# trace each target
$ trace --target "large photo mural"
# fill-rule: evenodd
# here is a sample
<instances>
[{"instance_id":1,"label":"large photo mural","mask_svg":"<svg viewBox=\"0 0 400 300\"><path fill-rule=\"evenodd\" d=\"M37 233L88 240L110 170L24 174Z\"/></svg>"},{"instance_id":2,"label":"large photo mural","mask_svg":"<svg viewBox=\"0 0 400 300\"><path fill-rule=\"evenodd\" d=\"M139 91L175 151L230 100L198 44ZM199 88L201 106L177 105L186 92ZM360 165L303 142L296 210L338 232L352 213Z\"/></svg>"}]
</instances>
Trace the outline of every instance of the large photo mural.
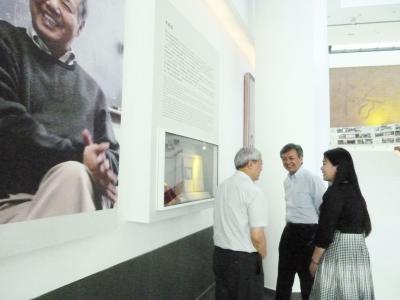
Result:
<instances>
[{"instance_id":1,"label":"large photo mural","mask_svg":"<svg viewBox=\"0 0 400 300\"><path fill-rule=\"evenodd\" d=\"M0 4L0 224L113 208L117 201L118 169L119 155L118 132L121 114L124 0L2 0Z\"/></svg>"},{"instance_id":2,"label":"large photo mural","mask_svg":"<svg viewBox=\"0 0 400 300\"><path fill-rule=\"evenodd\" d=\"M384 145L388 146L400 143L400 66L393 65L391 66L380 66L333 68L330 71L330 106L331 144L336 145Z\"/></svg>"}]
</instances>

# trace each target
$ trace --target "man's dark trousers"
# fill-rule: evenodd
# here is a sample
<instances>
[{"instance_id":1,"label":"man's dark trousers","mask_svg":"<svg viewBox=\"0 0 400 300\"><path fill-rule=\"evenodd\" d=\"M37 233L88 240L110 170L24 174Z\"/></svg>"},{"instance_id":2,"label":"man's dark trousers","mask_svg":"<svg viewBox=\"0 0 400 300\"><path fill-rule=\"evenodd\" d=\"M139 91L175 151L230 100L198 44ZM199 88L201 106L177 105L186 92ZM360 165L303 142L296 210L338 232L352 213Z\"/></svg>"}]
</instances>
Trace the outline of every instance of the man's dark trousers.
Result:
<instances>
[{"instance_id":1,"label":"man's dark trousers","mask_svg":"<svg viewBox=\"0 0 400 300\"><path fill-rule=\"evenodd\" d=\"M216 247L214 249L214 258L213 267L216 280L215 300L263 300L264 280L264 276L263 272L262 259L258 252L251 253L229 250Z\"/></svg>"},{"instance_id":2,"label":"man's dark trousers","mask_svg":"<svg viewBox=\"0 0 400 300\"><path fill-rule=\"evenodd\" d=\"M313 241L317 228L317 224L303 224L287 223L282 234L279 246L279 254L278 275L275 300L290 300L295 274L298 274L300 281L302 299L307 300L310 294L313 282L313 279L310 274L309 267L314 247Z\"/></svg>"}]
</instances>

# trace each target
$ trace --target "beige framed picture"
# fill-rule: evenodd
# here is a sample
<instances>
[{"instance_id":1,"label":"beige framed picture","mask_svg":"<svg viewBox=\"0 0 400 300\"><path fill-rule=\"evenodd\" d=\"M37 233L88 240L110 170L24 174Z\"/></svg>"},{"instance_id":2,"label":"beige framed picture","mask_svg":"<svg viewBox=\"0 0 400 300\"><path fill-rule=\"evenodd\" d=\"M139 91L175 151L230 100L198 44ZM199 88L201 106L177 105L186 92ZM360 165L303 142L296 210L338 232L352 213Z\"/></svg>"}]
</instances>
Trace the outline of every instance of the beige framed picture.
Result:
<instances>
[{"instance_id":1,"label":"beige framed picture","mask_svg":"<svg viewBox=\"0 0 400 300\"><path fill-rule=\"evenodd\" d=\"M255 80L254 76L250 73L246 73L244 77L244 115L243 119L244 123L243 130L243 146L248 147L254 146L255 142L255 135L254 137L255 129L255 103L254 105L255 99Z\"/></svg>"}]
</instances>

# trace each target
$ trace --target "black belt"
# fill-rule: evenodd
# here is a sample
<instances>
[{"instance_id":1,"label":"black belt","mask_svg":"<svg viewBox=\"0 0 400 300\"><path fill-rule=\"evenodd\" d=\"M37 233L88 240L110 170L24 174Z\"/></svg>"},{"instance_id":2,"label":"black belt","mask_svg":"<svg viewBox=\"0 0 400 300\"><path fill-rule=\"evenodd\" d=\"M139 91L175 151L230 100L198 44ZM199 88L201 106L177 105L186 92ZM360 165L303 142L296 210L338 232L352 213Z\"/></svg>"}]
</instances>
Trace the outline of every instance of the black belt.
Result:
<instances>
[{"instance_id":1,"label":"black belt","mask_svg":"<svg viewBox=\"0 0 400 300\"><path fill-rule=\"evenodd\" d=\"M240 258L245 258L255 256L259 256L259 253L257 252L246 252L233 250L221 248L222 247L215 246L215 250L216 252L221 254L228 255Z\"/></svg>"},{"instance_id":2,"label":"black belt","mask_svg":"<svg viewBox=\"0 0 400 300\"><path fill-rule=\"evenodd\" d=\"M287 222L286 226L289 228L312 228L318 226L318 224L313 223L309 224L305 223L295 223Z\"/></svg>"}]
</instances>

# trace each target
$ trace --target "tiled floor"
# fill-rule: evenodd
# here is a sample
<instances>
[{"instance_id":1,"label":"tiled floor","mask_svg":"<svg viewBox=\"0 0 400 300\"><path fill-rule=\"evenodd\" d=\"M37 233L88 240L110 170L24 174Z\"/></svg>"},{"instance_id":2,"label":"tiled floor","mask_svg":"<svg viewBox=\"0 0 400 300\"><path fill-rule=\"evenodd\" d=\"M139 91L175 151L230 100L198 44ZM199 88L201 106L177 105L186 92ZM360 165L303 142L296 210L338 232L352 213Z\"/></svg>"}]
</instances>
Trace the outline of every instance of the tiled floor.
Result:
<instances>
[{"instance_id":1,"label":"tiled floor","mask_svg":"<svg viewBox=\"0 0 400 300\"><path fill-rule=\"evenodd\" d=\"M204 295L199 299L197 300L215 300L214 293L214 287L213 287ZM264 300L274 300L274 292L270 290L265 289L264 292ZM300 293L293 293L291 299L292 300L301 300L301 296Z\"/></svg>"},{"instance_id":2,"label":"tiled floor","mask_svg":"<svg viewBox=\"0 0 400 300\"><path fill-rule=\"evenodd\" d=\"M275 295L274 291L269 290L265 289L264 292L264 300L274 300L274 295ZM291 300L301 300L301 294L299 293L292 293Z\"/></svg>"}]
</instances>

